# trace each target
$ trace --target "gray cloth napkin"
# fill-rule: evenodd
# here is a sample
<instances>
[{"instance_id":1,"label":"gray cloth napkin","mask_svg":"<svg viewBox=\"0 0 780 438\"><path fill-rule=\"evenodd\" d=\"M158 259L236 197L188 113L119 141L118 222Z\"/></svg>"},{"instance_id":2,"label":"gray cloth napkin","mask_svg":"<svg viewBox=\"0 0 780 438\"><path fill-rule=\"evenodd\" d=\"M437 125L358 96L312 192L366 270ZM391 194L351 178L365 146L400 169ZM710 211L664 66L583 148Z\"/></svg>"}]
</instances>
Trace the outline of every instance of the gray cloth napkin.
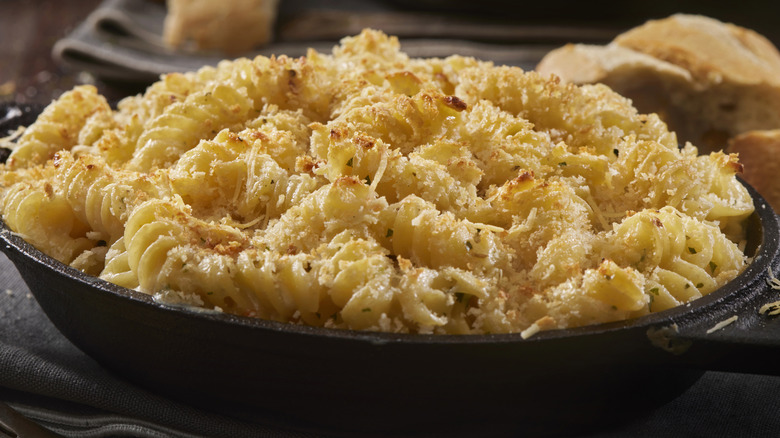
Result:
<instances>
[{"instance_id":1,"label":"gray cloth napkin","mask_svg":"<svg viewBox=\"0 0 780 438\"><path fill-rule=\"evenodd\" d=\"M175 71L190 71L207 64L214 65L223 57L204 54L193 55L180 54L165 47L162 42L162 30L166 11L164 3L152 2L144 0L106 0L81 24L70 34L56 43L53 48L53 57L77 70L87 71L107 79L132 82L151 82L159 78L160 73Z\"/></svg>"},{"instance_id":2,"label":"gray cloth napkin","mask_svg":"<svg viewBox=\"0 0 780 438\"><path fill-rule=\"evenodd\" d=\"M403 51L414 57L443 57L456 54L532 69L545 53L568 38L607 40L615 31L579 27L515 26L500 25L484 22L394 10L381 0L357 2L346 0L323 2L296 0L281 2L280 8L295 18L280 29L274 42L258 50L240 56L273 55L303 56L309 47L328 54L340 38L358 33L362 27L373 27L401 37ZM160 74L176 71L191 71L205 65L214 65L227 56L218 52L189 52L173 50L162 43L163 25L166 13L164 3L145 0L106 0L77 28L53 46L53 58L77 70L90 72L105 79L129 82L151 82L157 80Z\"/></svg>"}]
</instances>

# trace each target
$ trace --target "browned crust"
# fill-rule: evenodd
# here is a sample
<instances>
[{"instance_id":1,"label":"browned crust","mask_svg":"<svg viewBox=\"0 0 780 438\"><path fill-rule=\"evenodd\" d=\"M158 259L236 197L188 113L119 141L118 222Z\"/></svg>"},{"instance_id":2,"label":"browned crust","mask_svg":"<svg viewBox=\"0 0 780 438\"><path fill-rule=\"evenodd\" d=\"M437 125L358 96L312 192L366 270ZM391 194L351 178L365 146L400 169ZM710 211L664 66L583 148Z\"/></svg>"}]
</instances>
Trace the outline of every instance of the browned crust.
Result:
<instances>
[{"instance_id":1,"label":"browned crust","mask_svg":"<svg viewBox=\"0 0 780 438\"><path fill-rule=\"evenodd\" d=\"M739 153L739 159L744 168L743 177L747 182L762 194L776 212L780 212L780 129L773 130L751 131L738 135L729 142L728 153Z\"/></svg>"},{"instance_id":2,"label":"browned crust","mask_svg":"<svg viewBox=\"0 0 780 438\"><path fill-rule=\"evenodd\" d=\"M708 17L693 15L677 14L664 19L649 21L618 36L614 41L618 45L650 55L656 58L682 67L689 71L697 81L704 83L716 83L722 81L728 81L741 84L770 84L780 86L780 54L775 46L766 38L754 31L729 23L724 23Z\"/></svg>"}]
</instances>

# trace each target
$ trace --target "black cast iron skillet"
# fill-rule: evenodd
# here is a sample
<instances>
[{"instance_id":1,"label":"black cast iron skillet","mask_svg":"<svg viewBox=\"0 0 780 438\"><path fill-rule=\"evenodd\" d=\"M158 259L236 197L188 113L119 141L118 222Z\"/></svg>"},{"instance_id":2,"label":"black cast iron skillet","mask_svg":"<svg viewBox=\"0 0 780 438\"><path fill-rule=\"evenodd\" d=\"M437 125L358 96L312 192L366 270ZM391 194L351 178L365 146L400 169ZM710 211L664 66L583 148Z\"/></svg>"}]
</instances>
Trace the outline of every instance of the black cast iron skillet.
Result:
<instances>
[{"instance_id":1,"label":"black cast iron skillet","mask_svg":"<svg viewBox=\"0 0 780 438\"><path fill-rule=\"evenodd\" d=\"M780 375L780 321L758 313L760 306L780 299L780 293L767 285L769 268L778 273L780 234L777 215L759 194L747 186L757 207L750 220L747 252L755 259L738 278L716 291L687 305L628 321L539 333L525 341L518 335L405 335L313 328L223 314L190 311L155 302L152 297L102 281L51 259L0 225L0 247L14 264L49 318L70 341L118 376L167 396L251 421L279 423L285 427L364 435L370 432L409 435L424 433L451 435L492 431L537 433L582 431L621 419L636 418L673 398L692 385L706 369ZM25 108L0 120L0 130L34 121L36 109ZM715 325L736 315L736 322L708 334Z\"/></svg>"}]
</instances>

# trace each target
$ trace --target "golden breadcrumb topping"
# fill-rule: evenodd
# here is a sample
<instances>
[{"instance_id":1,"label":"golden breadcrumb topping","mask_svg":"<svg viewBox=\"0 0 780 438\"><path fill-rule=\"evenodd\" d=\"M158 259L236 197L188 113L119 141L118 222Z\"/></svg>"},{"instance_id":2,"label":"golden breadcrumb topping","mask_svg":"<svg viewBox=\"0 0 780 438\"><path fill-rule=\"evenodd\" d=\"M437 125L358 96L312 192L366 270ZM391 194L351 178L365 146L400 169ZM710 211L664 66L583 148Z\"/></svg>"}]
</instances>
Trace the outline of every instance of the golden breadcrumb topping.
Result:
<instances>
[{"instance_id":1,"label":"golden breadcrumb topping","mask_svg":"<svg viewBox=\"0 0 780 438\"><path fill-rule=\"evenodd\" d=\"M297 60L285 56L228 61L190 73L165 75L142 95L125 98L114 111L92 86L79 86L52 103L14 144L14 151L0 173L2 215L8 226L51 257L122 286L224 312L316 326L412 333L524 333L626 319L680 305L715 290L742 271L747 261L738 243L745 238L743 220L754 211L750 196L734 175L741 170L736 157L717 153L700 157L692 144L679 149L676 137L656 116L639 114L625 98L600 85L576 86L530 72L458 56L441 59L414 59L403 53L397 39L368 29L357 36L346 38L329 55L312 51Z\"/></svg>"}]
</instances>

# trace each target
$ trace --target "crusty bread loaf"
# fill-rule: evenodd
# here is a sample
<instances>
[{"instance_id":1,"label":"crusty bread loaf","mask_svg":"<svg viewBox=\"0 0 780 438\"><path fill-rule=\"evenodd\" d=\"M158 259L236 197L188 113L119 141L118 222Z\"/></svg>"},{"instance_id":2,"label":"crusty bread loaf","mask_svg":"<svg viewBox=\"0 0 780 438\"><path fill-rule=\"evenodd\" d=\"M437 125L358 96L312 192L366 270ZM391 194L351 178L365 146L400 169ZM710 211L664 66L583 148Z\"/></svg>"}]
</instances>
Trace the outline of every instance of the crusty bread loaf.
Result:
<instances>
[{"instance_id":1,"label":"crusty bread loaf","mask_svg":"<svg viewBox=\"0 0 780 438\"><path fill-rule=\"evenodd\" d=\"M619 35L607 46L568 45L549 53L536 68L542 74L555 74L567 81L577 83L604 83L633 100L639 111L658 113L678 135L679 141L691 141L704 152L725 148L729 138L745 131L780 128L780 54L772 43L754 31L701 16L679 14L660 20L653 20Z\"/></svg>"},{"instance_id":2,"label":"crusty bread loaf","mask_svg":"<svg viewBox=\"0 0 780 438\"><path fill-rule=\"evenodd\" d=\"M190 48L198 50L216 50L233 55L240 54L269 42L272 38L279 0L167 0L168 11L164 24L163 34L165 43L174 48Z\"/></svg>"},{"instance_id":3,"label":"crusty bread loaf","mask_svg":"<svg viewBox=\"0 0 780 438\"><path fill-rule=\"evenodd\" d=\"M739 135L730 140L727 152L739 154L740 161L746 169L743 175L744 179L764 196L776 212L780 212L780 129L770 130L750 131Z\"/></svg>"}]
</instances>

